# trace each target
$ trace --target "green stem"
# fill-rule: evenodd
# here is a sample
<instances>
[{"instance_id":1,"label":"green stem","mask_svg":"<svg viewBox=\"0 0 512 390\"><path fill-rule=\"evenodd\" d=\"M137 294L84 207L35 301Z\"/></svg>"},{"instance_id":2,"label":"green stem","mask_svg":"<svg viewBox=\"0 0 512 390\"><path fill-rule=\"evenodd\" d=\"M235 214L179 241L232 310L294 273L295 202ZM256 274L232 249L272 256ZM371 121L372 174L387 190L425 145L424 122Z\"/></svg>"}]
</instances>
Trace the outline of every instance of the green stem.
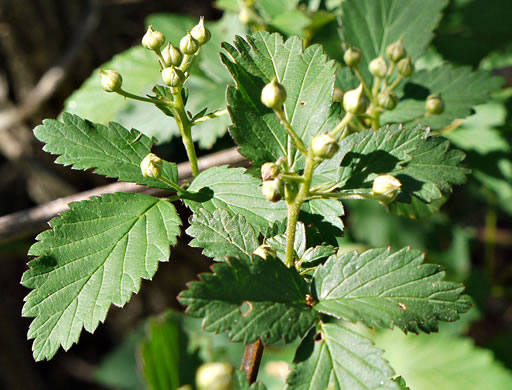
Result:
<instances>
[{"instance_id":1,"label":"green stem","mask_svg":"<svg viewBox=\"0 0 512 390\"><path fill-rule=\"evenodd\" d=\"M392 90L397 87L399 83L403 80L403 76L399 74L395 80L393 82L387 89L388 92L394 91Z\"/></svg>"},{"instance_id":2,"label":"green stem","mask_svg":"<svg viewBox=\"0 0 512 390\"><path fill-rule=\"evenodd\" d=\"M186 191L177 184L171 181L166 178L162 177L161 176L158 180L163 182L167 184L177 191L178 193L182 194L186 192Z\"/></svg>"},{"instance_id":3,"label":"green stem","mask_svg":"<svg viewBox=\"0 0 512 390\"><path fill-rule=\"evenodd\" d=\"M199 172L197 158L193 141L192 140L191 131L192 123L187 116L185 109L184 103L181 95L181 91L176 91L176 93L173 93L174 101L174 112L176 121L181 134L183 143L185 147L187 154L189 160L191 165L193 176L195 177L199 175Z\"/></svg>"},{"instance_id":4,"label":"green stem","mask_svg":"<svg viewBox=\"0 0 512 390\"><path fill-rule=\"evenodd\" d=\"M367 95L367 96L371 101L372 99L372 94L370 89L364 80L358 68L353 68L353 70L356 75L360 81L360 82L363 86L363 89Z\"/></svg>"},{"instance_id":5,"label":"green stem","mask_svg":"<svg viewBox=\"0 0 512 390\"><path fill-rule=\"evenodd\" d=\"M329 134L330 135L334 137L336 137L339 132L343 129L347 127L347 126L354 117L354 115L348 112L347 112L342 120L338 124ZM339 138L343 138L345 131L341 134L343 135Z\"/></svg>"},{"instance_id":6,"label":"green stem","mask_svg":"<svg viewBox=\"0 0 512 390\"><path fill-rule=\"evenodd\" d=\"M285 182L302 183L304 182L304 178L303 177L296 174L281 174L280 176L282 180L287 181Z\"/></svg>"},{"instance_id":7,"label":"green stem","mask_svg":"<svg viewBox=\"0 0 512 390\"><path fill-rule=\"evenodd\" d=\"M158 104L160 105L165 104L169 106L174 106L174 103L169 100L159 100L140 96L133 94L123 90L124 89L119 89L121 90L116 91L116 93L121 94L120 95L131 99L150 103L154 104Z\"/></svg>"},{"instance_id":8,"label":"green stem","mask_svg":"<svg viewBox=\"0 0 512 390\"><path fill-rule=\"evenodd\" d=\"M221 109L223 110L218 110L211 113L195 120L192 123L191 121L191 126L194 126L200 123L213 119L217 118L224 115L228 114L228 110L226 109Z\"/></svg>"},{"instance_id":9,"label":"green stem","mask_svg":"<svg viewBox=\"0 0 512 390\"><path fill-rule=\"evenodd\" d=\"M160 48L158 48L153 50L157 56L159 60L159 62L161 69L164 69L166 67L164 59L161 52Z\"/></svg>"},{"instance_id":10,"label":"green stem","mask_svg":"<svg viewBox=\"0 0 512 390\"><path fill-rule=\"evenodd\" d=\"M294 144L301 153L305 155L307 154L307 150L304 144L300 138L295 132L291 125L288 121L285 115L283 110L275 110L276 114L280 120L281 120L285 127Z\"/></svg>"},{"instance_id":11,"label":"green stem","mask_svg":"<svg viewBox=\"0 0 512 390\"><path fill-rule=\"evenodd\" d=\"M304 181L301 185L299 190L295 198L292 202L288 203L287 239L286 246L286 259L285 263L288 268L292 267L294 262L294 247L296 228L301 208L309 194L315 166L315 161L311 150L310 148L306 156L306 162L304 174Z\"/></svg>"}]
</instances>

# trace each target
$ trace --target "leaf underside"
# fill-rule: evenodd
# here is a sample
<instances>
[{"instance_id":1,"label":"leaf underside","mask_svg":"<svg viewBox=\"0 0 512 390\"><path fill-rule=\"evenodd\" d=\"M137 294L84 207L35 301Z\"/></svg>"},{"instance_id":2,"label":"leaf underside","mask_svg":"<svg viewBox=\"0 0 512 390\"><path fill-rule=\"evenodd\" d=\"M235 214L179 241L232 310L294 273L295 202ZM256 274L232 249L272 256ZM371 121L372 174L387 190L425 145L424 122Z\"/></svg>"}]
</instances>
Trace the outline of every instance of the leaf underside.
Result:
<instances>
[{"instance_id":1,"label":"leaf underside","mask_svg":"<svg viewBox=\"0 0 512 390\"><path fill-rule=\"evenodd\" d=\"M172 203L143 194L115 193L68 205L70 209L50 222L52 229L42 233L37 237L38 241L30 248L29 255L38 257L29 263L29 268L23 276L22 284L32 290L25 299L22 316L34 317L28 333L29 339L34 339L33 351L35 360L51 359L61 345L66 351L77 341L83 328L92 333L104 319L111 304L122 307L140 287L141 279L151 279L155 273L159 262L168 260L170 253L169 245L174 245L179 234L181 222Z\"/></svg>"}]
</instances>

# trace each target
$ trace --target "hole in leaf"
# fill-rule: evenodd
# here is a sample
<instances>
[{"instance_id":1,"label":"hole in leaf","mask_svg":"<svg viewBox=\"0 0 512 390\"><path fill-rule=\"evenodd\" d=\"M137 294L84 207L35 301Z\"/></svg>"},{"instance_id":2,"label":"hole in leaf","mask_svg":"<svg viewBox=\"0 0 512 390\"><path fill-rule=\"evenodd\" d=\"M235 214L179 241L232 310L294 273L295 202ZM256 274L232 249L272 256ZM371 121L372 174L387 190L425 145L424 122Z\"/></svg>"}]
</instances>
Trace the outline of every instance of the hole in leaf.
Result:
<instances>
[{"instance_id":1,"label":"hole in leaf","mask_svg":"<svg viewBox=\"0 0 512 390\"><path fill-rule=\"evenodd\" d=\"M306 106L306 102L305 101L301 101L300 104L302 106Z\"/></svg>"},{"instance_id":2,"label":"hole in leaf","mask_svg":"<svg viewBox=\"0 0 512 390\"><path fill-rule=\"evenodd\" d=\"M399 309L404 310L404 311L408 309L407 308L405 304L401 302L397 302L399 303L397 304Z\"/></svg>"},{"instance_id":3,"label":"hole in leaf","mask_svg":"<svg viewBox=\"0 0 512 390\"><path fill-rule=\"evenodd\" d=\"M315 342L319 342L323 340L323 336L324 337L322 332L320 331L315 334L314 339Z\"/></svg>"},{"instance_id":4,"label":"hole in leaf","mask_svg":"<svg viewBox=\"0 0 512 390\"><path fill-rule=\"evenodd\" d=\"M240 306L239 308L240 312L243 317L246 317L252 312L253 308L253 304L249 301L244 301Z\"/></svg>"}]
</instances>

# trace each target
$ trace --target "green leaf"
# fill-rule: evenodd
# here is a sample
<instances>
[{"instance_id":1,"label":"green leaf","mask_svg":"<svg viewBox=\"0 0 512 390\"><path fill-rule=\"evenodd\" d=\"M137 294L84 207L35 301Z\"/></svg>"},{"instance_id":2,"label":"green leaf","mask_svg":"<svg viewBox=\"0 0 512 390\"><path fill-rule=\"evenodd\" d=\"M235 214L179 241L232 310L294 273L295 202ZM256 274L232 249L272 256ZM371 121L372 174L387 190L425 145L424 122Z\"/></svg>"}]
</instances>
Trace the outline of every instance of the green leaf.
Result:
<instances>
[{"instance_id":1,"label":"green leaf","mask_svg":"<svg viewBox=\"0 0 512 390\"><path fill-rule=\"evenodd\" d=\"M363 56L360 66L361 72L368 83L374 80L368 70L368 65L370 61L379 56L385 56L385 50L388 45L402 38L408 54L415 60L424 52L433 36L432 32L439 22L442 16L441 11L447 4L449 0L431 0L427 2L423 0L360 0L356 1L345 1L341 2L340 31L341 39L347 47L351 45L361 49Z\"/></svg>"},{"instance_id":2,"label":"green leaf","mask_svg":"<svg viewBox=\"0 0 512 390\"><path fill-rule=\"evenodd\" d=\"M218 263L213 266L213 274L202 274L200 281L192 282L186 290L179 295L180 302L187 307L186 312L195 317L203 317L203 328L210 332L227 332L232 341L248 344L260 338L263 343L274 343L280 340L290 342L306 333L317 319L315 312L304 302L309 289L307 284L294 268L289 269L279 260L274 258L262 259L254 256L253 261L233 258L224 263Z\"/></svg>"},{"instance_id":3,"label":"green leaf","mask_svg":"<svg viewBox=\"0 0 512 390\"><path fill-rule=\"evenodd\" d=\"M382 123L403 123L409 127L420 123L424 126L430 126L435 129L440 129L450 124L453 120L465 118L473 113L473 106L486 102L492 92L498 91L503 83L501 78L492 76L490 72L480 70L472 71L470 67L462 67L458 68L445 64L431 70L424 69L417 72L409 79L401 83L401 87L396 91L401 100L398 106L392 111L387 111L382 114L381 119ZM443 114L426 116L425 101L430 94L440 94L446 105Z\"/></svg>"},{"instance_id":4,"label":"green leaf","mask_svg":"<svg viewBox=\"0 0 512 390\"><path fill-rule=\"evenodd\" d=\"M312 266L316 265L321 262L325 261L327 258L336 253L336 248L332 246L324 246L318 245L320 246L311 247L307 249L301 258L303 265Z\"/></svg>"},{"instance_id":5,"label":"green leaf","mask_svg":"<svg viewBox=\"0 0 512 390\"><path fill-rule=\"evenodd\" d=\"M313 277L315 291L318 302L314 307L317 311L353 322L361 322L370 327L389 327L398 326L405 332L410 331L416 333L420 331L429 332L438 330L438 321L456 321L461 314L470 309L469 297L460 295L464 289L463 284L443 281L445 274L437 264L421 264L424 256L422 252L405 248L393 254L389 249L372 249L360 254L354 251L330 257L325 264L317 269Z\"/></svg>"},{"instance_id":6,"label":"green leaf","mask_svg":"<svg viewBox=\"0 0 512 390\"><path fill-rule=\"evenodd\" d=\"M385 350L384 357L388 359L397 372L406 380L409 387L415 390L451 390L455 389L476 390L486 389L505 390L512 388L512 372L503 367L502 363L495 359L490 351L475 346L472 340L466 337L459 337L447 336L442 333L438 334L414 336L415 335L406 336L395 331L378 333L374 339L377 345Z\"/></svg>"},{"instance_id":7,"label":"green leaf","mask_svg":"<svg viewBox=\"0 0 512 390\"><path fill-rule=\"evenodd\" d=\"M398 378L394 378L394 381L400 386L400 390L411 390L407 385L405 381L402 377L396 377Z\"/></svg>"},{"instance_id":8,"label":"green leaf","mask_svg":"<svg viewBox=\"0 0 512 390\"><path fill-rule=\"evenodd\" d=\"M261 180L247 174L244 168L229 168L225 166L209 168L201 173L194 180L188 190L191 194L186 194L185 203L196 213L203 208L213 213L218 208L223 208L234 215L241 214L247 222L262 231L274 222L280 222L285 220L287 216L287 209L284 201L273 203L266 200L260 190Z\"/></svg>"},{"instance_id":9,"label":"green leaf","mask_svg":"<svg viewBox=\"0 0 512 390\"><path fill-rule=\"evenodd\" d=\"M233 46L227 43L222 44L229 56L221 54L222 61L228 69L236 83L236 87L228 87L227 96L228 106L233 124L229 130L239 147L241 153L259 165L267 161L274 161L286 155L287 147L287 132L272 110L267 108L260 102L262 88L275 77L287 89L287 99L284 105L284 110L290 123L299 137L307 144L313 136L324 129L334 127L337 117L330 115L335 73L334 62L327 59L321 46L314 45L304 49L302 40L296 36L284 41L281 35L257 32L245 39L237 36Z\"/></svg>"},{"instance_id":10,"label":"green leaf","mask_svg":"<svg viewBox=\"0 0 512 390\"><path fill-rule=\"evenodd\" d=\"M245 218L241 214L233 215L223 209L219 208L212 213L203 208L198 210L194 215L191 221L190 227L185 232L194 238L189 244L190 246L204 248L203 254L213 258L218 261L225 261L227 256L242 258L250 261L252 252L259 246L257 231L247 223Z\"/></svg>"},{"instance_id":11,"label":"green leaf","mask_svg":"<svg viewBox=\"0 0 512 390\"><path fill-rule=\"evenodd\" d=\"M30 326L27 338L34 339L33 351L35 360L51 359L61 345L66 351L77 341L83 328L92 333L104 319L111 305L122 306L128 301L133 293L139 291L141 279L151 279L155 273L159 262L168 260L170 252L169 245L174 245L179 234L181 222L172 203L145 194L117 193L103 195L86 201L69 204L70 209L50 222L52 229L38 235L37 242L30 248L29 255L38 257L29 263L30 269L23 274L22 285L33 290L26 296L22 314L26 317L35 317Z\"/></svg>"},{"instance_id":12,"label":"green leaf","mask_svg":"<svg viewBox=\"0 0 512 390\"><path fill-rule=\"evenodd\" d=\"M232 390L267 390L267 387L262 383L258 381L252 384L248 382L245 371L241 370L236 370L233 375Z\"/></svg>"},{"instance_id":13,"label":"green leaf","mask_svg":"<svg viewBox=\"0 0 512 390\"><path fill-rule=\"evenodd\" d=\"M162 181L143 177L141 172L140 163L150 151L155 141L135 130L130 131L118 124L113 122L107 127L100 124L94 124L75 115L64 113L61 121L47 119L40 125L35 128L34 133L37 139L46 144L43 149L47 152L59 155L55 162L64 165L71 165L75 169L87 169L94 168L95 173L118 179L122 181L133 182L158 188L171 189L173 188ZM178 172L176 164L164 161L161 170L162 176L174 183L178 184Z\"/></svg>"},{"instance_id":14,"label":"green leaf","mask_svg":"<svg viewBox=\"0 0 512 390\"><path fill-rule=\"evenodd\" d=\"M370 340L338 324L319 324L316 334L313 330L303 341L297 351L293 364L292 371L287 380L289 390L346 389L354 390L381 389L389 389L400 390L399 386L391 378L394 373L386 361L381 357L382 351L374 347Z\"/></svg>"},{"instance_id":15,"label":"green leaf","mask_svg":"<svg viewBox=\"0 0 512 390\"><path fill-rule=\"evenodd\" d=\"M449 142L440 136L428 136L428 130L418 127L412 130L405 129L400 125L391 125L376 131L368 130L353 134L343 139L340 144L340 152L330 161L318 167L317 183L322 182L337 181L340 190L361 189L370 189L376 176L380 174L390 174L398 178L402 184L401 192L389 207L392 212L412 217L426 215L437 210L444 202L443 197L451 192L451 185L464 183L469 170L459 165L465 155L461 151L449 149ZM423 206L424 203L433 205L427 207Z\"/></svg>"},{"instance_id":16,"label":"green leaf","mask_svg":"<svg viewBox=\"0 0 512 390\"><path fill-rule=\"evenodd\" d=\"M146 325L147 330L147 334L140 346L140 355L142 367L148 390L174 390L182 385L194 383L194 379L196 370L201 364L197 351L193 352L188 351L188 337L183 328L183 319L181 314L169 311L160 316L149 319Z\"/></svg>"}]
</instances>

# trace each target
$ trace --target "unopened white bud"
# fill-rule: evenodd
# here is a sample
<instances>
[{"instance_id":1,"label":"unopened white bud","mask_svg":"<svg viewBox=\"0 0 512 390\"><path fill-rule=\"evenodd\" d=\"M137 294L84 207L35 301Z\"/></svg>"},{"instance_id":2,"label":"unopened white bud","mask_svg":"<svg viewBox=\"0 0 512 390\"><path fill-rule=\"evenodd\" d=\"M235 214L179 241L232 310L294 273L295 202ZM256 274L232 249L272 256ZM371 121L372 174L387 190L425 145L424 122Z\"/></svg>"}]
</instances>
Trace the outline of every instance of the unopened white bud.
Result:
<instances>
[{"instance_id":1,"label":"unopened white bud","mask_svg":"<svg viewBox=\"0 0 512 390\"><path fill-rule=\"evenodd\" d=\"M361 114L365 112L368 106L368 101L363 91L363 86L361 83L358 88L348 91L344 94L343 99L343 106L345 111L355 115Z\"/></svg>"},{"instance_id":2,"label":"unopened white bud","mask_svg":"<svg viewBox=\"0 0 512 390\"><path fill-rule=\"evenodd\" d=\"M174 66L169 66L171 67L164 68L162 71L161 76L162 74L162 79L166 85L167 85L174 88L180 87L182 86L184 81L185 81L185 76L183 72L178 68Z\"/></svg>"},{"instance_id":3,"label":"unopened white bud","mask_svg":"<svg viewBox=\"0 0 512 390\"><path fill-rule=\"evenodd\" d=\"M265 260L270 257L276 258L277 257L276 250L272 247L270 245L264 244L258 247L253 253L253 254L258 256Z\"/></svg>"},{"instance_id":4,"label":"unopened white bud","mask_svg":"<svg viewBox=\"0 0 512 390\"><path fill-rule=\"evenodd\" d=\"M121 90L123 80L121 75L117 72L112 70L106 70L100 69L101 77L101 85L103 89L107 92L115 92Z\"/></svg>"},{"instance_id":5,"label":"unopened white bud","mask_svg":"<svg viewBox=\"0 0 512 390\"><path fill-rule=\"evenodd\" d=\"M379 78L382 78L386 76L388 69L388 65L384 58L381 56L377 58L376 58L370 62L369 66L369 70L372 75Z\"/></svg>"},{"instance_id":6,"label":"unopened white bud","mask_svg":"<svg viewBox=\"0 0 512 390\"><path fill-rule=\"evenodd\" d=\"M169 42L167 46L162 51L162 55L164 62L165 67L170 67L171 65L177 67L181 66L182 58L182 54L179 49L175 47Z\"/></svg>"},{"instance_id":7,"label":"unopened white bud","mask_svg":"<svg viewBox=\"0 0 512 390\"><path fill-rule=\"evenodd\" d=\"M261 176L263 181L266 181L274 179L278 176L280 172L280 168L277 164L270 162L266 162L268 163L264 163L261 167Z\"/></svg>"},{"instance_id":8,"label":"unopened white bud","mask_svg":"<svg viewBox=\"0 0 512 390\"><path fill-rule=\"evenodd\" d=\"M398 179L393 176L385 174L387 175L378 175L374 180L372 188L372 192L373 198L377 200L383 204L388 204L392 202L400 192L402 184Z\"/></svg>"},{"instance_id":9,"label":"unopened white bud","mask_svg":"<svg viewBox=\"0 0 512 390\"><path fill-rule=\"evenodd\" d=\"M188 33L180 40L180 49L183 54L189 55L193 55L198 51L199 47L199 42L192 36L190 32L186 32Z\"/></svg>"},{"instance_id":10,"label":"unopened white bud","mask_svg":"<svg viewBox=\"0 0 512 390\"><path fill-rule=\"evenodd\" d=\"M278 82L276 78L273 78L271 82L265 85L261 93L261 102L269 108L276 110L280 110L286 100L287 96L286 90L284 86Z\"/></svg>"},{"instance_id":11,"label":"unopened white bud","mask_svg":"<svg viewBox=\"0 0 512 390\"><path fill-rule=\"evenodd\" d=\"M321 159L331 159L339 149L339 146L336 138L332 136L327 133L324 133L313 137L311 143L311 149L314 157Z\"/></svg>"},{"instance_id":12,"label":"unopened white bud","mask_svg":"<svg viewBox=\"0 0 512 390\"><path fill-rule=\"evenodd\" d=\"M398 73L404 77L410 77L414 72L415 68L410 56L409 56L405 58L404 58L398 62L397 67L397 69Z\"/></svg>"},{"instance_id":13,"label":"unopened white bud","mask_svg":"<svg viewBox=\"0 0 512 390\"><path fill-rule=\"evenodd\" d=\"M393 62L397 62L406 56L406 51L403 45L403 39L399 39L399 40L387 46L386 50L386 54L389 59Z\"/></svg>"},{"instance_id":14,"label":"unopened white bud","mask_svg":"<svg viewBox=\"0 0 512 390\"><path fill-rule=\"evenodd\" d=\"M343 57L346 64L350 67L357 67L361 61L362 59L362 54L360 49L350 46L345 52Z\"/></svg>"},{"instance_id":15,"label":"unopened white bud","mask_svg":"<svg viewBox=\"0 0 512 390\"><path fill-rule=\"evenodd\" d=\"M233 366L227 362L222 363L218 362L213 362L209 363L205 363L200 366L196 372L196 385L198 390L231 390L232 386Z\"/></svg>"},{"instance_id":16,"label":"unopened white bud","mask_svg":"<svg viewBox=\"0 0 512 390\"><path fill-rule=\"evenodd\" d=\"M262 185L262 192L264 196L268 201L272 202L276 202L282 199L282 185L281 180L280 180L276 178L272 180L264 181Z\"/></svg>"},{"instance_id":17,"label":"unopened white bud","mask_svg":"<svg viewBox=\"0 0 512 390\"><path fill-rule=\"evenodd\" d=\"M150 152L142 161L140 165L142 174L145 178L146 177L157 179L161 176L161 169L163 160L154 154Z\"/></svg>"},{"instance_id":18,"label":"unopened white bud","mask_svg":"<svg viewBox=\"0 0 512 390\"><path fill-rule=\"evenodd\" d=\"M157 50L161 48L165 42L165 36L159 31L153 30L151 24L148 28L147 32L145 34L142 39L142 46L150 50Z\"/></svg>"},{"instance_id":19,"label":"unopened white bud","mask_svg":"<svg viewBox=\"0 0 512 390\"><path fill-rule=\"evenodd\" d=\"M204 21L204 17L202 16L201 15L199 23L195 26L193 28L190 32L190 33L194 39L196 39L199 44L202 45L206 44L210 39L211 38L211 34L209 30L205 28Z\"/></svg>"}]
</instances>

